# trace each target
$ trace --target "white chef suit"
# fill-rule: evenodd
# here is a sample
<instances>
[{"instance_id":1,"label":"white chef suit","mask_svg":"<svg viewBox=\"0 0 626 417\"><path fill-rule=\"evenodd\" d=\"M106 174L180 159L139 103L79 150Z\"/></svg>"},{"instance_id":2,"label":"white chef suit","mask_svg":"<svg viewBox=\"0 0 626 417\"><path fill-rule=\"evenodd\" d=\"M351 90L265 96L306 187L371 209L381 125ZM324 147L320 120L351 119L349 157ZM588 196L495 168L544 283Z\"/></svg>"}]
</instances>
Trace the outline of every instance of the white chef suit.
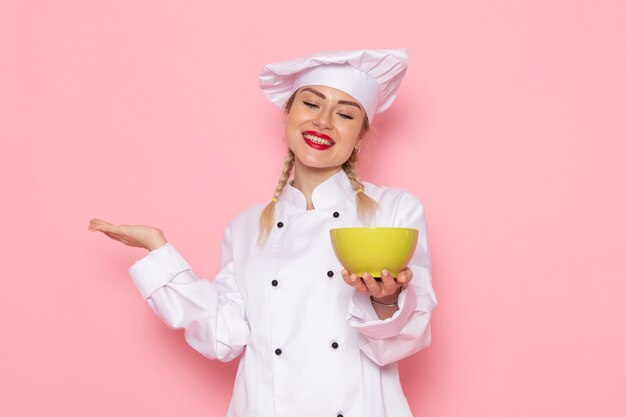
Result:
<instances>
[{"instance_id":1,"label":"white chef suit","mask_svg":"<svg viewBox=\"0 0 626 417\"><path fill-rule=\"evenodd\" d=\"M431 283L431 267L424 210L419 200L406 191L364 183L364 192L380 204L371 226L417 228L419 232L417 249L409 265L414 278L402 287L398 301L399 309L391 318L379 320L368 296L359 292L344 282L341 276L342 267L333 251L329 234L330 228L363 226L356 213L355 193L345 172L341 170L312 190L313 210L307 210L305 195L288 183L276 204L276 223L266 244L260 248L257 244L259 217L264 205L252 206L234 218L226 228L221 249L221 269L213 281L199 278L170 242L152 251L129 268L129 274L152 309L171 328L184 328L187 343L207 358L229 361L241 355L227 417L412 417L400 384L396 362L430 345L431 340L430 319L437 302Z\"/></svg>"}]
</instances>

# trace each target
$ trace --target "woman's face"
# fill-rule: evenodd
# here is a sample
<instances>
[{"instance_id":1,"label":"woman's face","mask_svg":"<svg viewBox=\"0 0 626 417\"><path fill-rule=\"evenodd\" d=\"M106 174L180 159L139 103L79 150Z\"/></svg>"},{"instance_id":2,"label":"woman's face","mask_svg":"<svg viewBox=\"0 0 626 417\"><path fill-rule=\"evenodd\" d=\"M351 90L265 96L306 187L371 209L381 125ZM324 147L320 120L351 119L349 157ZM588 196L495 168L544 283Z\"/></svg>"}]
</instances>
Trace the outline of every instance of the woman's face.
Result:
<instances>
[{"instance_id":1,"label":"woman's face","mask_svg":"<svg viewBox=\"0 0 626 417\"><path fill-rule=\"evenodd\" d=\"M297 91L289 112L286 116L286 140L289 147L295 154L296 161L310 168L333 168L340 167L350 156L355 146L360 139L359 137L365 116L365 112L359 103L351 96L334 88L318 85L302 87Z\"/></svg>"}]
</instances>

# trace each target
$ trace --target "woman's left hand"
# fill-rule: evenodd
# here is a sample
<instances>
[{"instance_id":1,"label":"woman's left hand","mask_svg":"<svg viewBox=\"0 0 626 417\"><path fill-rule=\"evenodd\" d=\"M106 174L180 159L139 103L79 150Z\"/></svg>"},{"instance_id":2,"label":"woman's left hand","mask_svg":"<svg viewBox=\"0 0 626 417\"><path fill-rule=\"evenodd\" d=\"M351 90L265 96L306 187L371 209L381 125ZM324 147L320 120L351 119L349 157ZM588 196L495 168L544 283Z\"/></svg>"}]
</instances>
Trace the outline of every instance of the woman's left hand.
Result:
<instances>
[{"instance_id":1,"label":"woman's left hand","mask_svg":"<svg viewBox=\"0 0 626 417\"><path fill-rule=\"evenodd\" d=\"M413 275L410 269L406 267L398 273L397 279L394 279L388 271L383 270L381 276L382 280L378 281L372 277L369 273L364 273L362 279L355 274L351 274L344 269L342 272L342 277L347 284L353 286L359 291L365 294L369 294L374 300L384 303L396 303L401 289L403 285L411 281Z\"/></svg>"}]
</instances>

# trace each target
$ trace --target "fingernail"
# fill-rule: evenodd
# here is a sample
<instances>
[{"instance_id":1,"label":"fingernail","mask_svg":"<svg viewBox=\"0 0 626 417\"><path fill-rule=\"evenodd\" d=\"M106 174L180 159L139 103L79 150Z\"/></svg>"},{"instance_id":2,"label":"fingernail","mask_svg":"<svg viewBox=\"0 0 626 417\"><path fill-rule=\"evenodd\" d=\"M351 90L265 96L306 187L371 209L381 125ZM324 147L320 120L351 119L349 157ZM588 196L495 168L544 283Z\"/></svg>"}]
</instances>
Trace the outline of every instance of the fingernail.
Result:
<instances>
[{"instance_id":1,"label":"fingernail","mask_svg":"<svg viewBox=\"0 0 626 417\"><path fill-rule=\"evenodd\" d=\"M382 271L382 273L385 277L389 276L389 274L388 269L387 271L386 269Z\"/></svg>"},{"instance_id":2,"label":"fingernail","mask_svg":"<svg viewBox=\"0 0 626 417\"><path fill-rule=\"evenodd\" d=\"M357 277L353 275L351 278L352 283L353 282L356 282Z\"/></svg>"}]
</instances>

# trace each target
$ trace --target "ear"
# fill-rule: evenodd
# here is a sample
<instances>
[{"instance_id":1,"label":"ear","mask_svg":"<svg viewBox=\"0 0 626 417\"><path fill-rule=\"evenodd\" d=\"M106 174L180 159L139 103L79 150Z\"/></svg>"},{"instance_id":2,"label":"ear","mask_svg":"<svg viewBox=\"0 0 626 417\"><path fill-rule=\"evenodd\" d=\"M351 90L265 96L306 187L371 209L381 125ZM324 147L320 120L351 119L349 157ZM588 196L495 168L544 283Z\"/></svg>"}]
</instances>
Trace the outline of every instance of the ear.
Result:
<instances>
[{"instance_id":1,"label":"ear","mask_svg":"<svg viewBox=\"0 0 626 417\"><path fill-rule=\"evenodd\" d=\"M362 140L365 136L367 133L368 132L364 132L362 128L359 134L357 142L357 146L360 146L360 144Z\"/></svg>"},{"instance_id":2,"label":"ear","mask_svg":"<svg viewBox=\"0 0 626 417\"><path fill-rule=\"evenodd\" d=\"M283 125L286 125L287 123L287 118L289 117L289 113L285 110L281 112L282 114L282 119Z\"/></svg>"}]
</instances>

